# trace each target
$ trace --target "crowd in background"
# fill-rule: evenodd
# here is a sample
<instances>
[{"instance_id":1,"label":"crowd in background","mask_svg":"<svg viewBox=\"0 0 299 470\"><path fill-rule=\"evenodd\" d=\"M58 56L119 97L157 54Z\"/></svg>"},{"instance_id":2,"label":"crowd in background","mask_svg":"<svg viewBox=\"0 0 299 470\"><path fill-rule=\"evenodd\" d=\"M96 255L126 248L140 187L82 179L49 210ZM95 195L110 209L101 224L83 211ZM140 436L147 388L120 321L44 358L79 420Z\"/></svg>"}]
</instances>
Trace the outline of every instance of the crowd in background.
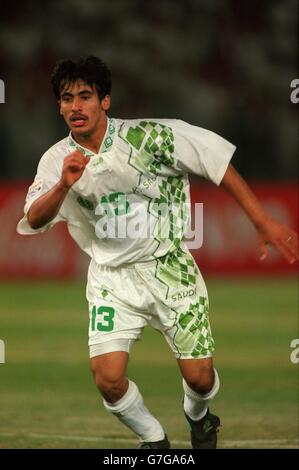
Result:
<instances>
[{"instance_id":1,"label":"crowd in background","mask_svg":"<svg viewBox=\"0 0 299 470\"><path fill-rule=\"evenodd\" d=\"M111 67L113 79L111 116L125 118L154 117L183 119L193 124L213 130L237 145L238 149L233 162L244 177L256 180L290 180L296 178L298 145L298 108L290 102L290 82L298 76L297 59L297 36L298 30L297 1L253 0L249 1L229 0L222 2L215 0L162 0L149 2L140 0L55 0L47 2L29 0L22 3L6 2L1 6L0 29L0 79L4 80L6 103L0 105L1 180L31 180L35 172L37 162L44 151L66 135L67 130L59 115L58 108L50 84L51 71L57 59L70 56L92 54L100 57Z\"/></svg>"}]
</instances>

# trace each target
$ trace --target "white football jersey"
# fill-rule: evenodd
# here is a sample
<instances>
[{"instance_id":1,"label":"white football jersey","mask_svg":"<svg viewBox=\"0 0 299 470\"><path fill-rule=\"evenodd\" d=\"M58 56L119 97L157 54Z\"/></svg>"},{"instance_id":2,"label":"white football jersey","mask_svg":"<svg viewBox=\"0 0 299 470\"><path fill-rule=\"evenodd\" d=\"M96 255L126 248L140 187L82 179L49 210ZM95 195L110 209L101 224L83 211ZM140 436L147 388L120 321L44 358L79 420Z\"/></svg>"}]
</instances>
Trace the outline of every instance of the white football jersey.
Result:
<instances>
[{"instance_id":1,"label":"white football jersey","mask_svg":"<svg viewBox=\"0 0 299 470\"><path fill-rule=\"evenodd\" d=\"M28 191L24 210L25 216L18 224L17 231L21 234L33 234L46 231L59 221L66 221L70 234L80 247L98 264L114 267L129 263L152 260L175 250L182 243L190 225L190 197L188 173L199 175L219 185L235 150L235 146L213 132L189 124L180 120L166 119L123 120L109 118L105 135L99 152L96 154L78 144L70 135L54 145L43 155L39 163L36 176ZM29 226L26 215L33 202L48 191L60 180L64 158L75 149L80 149L84 155L91 157L82 176L70 189L56 217L49 224L35 231Z\"/></svg>"}]
</instances>

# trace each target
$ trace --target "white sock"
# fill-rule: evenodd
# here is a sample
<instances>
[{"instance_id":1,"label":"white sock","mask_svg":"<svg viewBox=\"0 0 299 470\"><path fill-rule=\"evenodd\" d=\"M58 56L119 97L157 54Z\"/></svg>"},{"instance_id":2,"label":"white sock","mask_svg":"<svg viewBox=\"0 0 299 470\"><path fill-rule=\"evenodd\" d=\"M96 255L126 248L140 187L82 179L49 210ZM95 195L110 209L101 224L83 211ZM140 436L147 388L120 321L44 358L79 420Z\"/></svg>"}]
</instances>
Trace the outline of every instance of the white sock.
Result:
<instances>
[{"instance_id":1,"label":"white sock","mask_svg":"<svg viewBox=\"0 0 299 470\"><path fill-rule=\"evenodd\" d=\"M209 405L211 401L217 393L219 389L220 383L217 371L214 368L214 383L212 388L207 394L203 395L200 394L191 389L183 378L183 388L185 393L184 398L184 411L192 420L197 421L201 419L206 415Z\"/></svg>"},{"instance_id":2,"label":"white sock","mask_svg":"<svg viewBox=\"0 0 299 470\"><path fill-rule=\"evenodd\" d=\"M139 436L142 441L155 442L164 439L165 433L159 422L153 417L145 406L141 395L136 384L129 380L129 386L127 391L121 399L115 403L109 403L103 399L103 402L106 409L111 412L124 424Z\"/></svg>"}]
</instances>

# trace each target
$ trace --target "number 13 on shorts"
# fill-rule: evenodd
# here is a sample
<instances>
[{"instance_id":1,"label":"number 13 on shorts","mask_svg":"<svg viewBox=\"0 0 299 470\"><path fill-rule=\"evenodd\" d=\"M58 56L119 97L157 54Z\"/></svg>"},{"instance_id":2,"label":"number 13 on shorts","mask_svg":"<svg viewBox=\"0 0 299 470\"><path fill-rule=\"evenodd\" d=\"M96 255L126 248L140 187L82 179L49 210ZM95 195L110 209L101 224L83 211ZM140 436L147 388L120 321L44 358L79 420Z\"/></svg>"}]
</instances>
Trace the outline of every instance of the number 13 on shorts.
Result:
<instances>
[{"instance_id":1,"label":"number 13 on shorts","mask_svg":"<svg viewBox=\"0 0 299 470\"><path fill-rule=\"evenodd\" d=\"M105 306L98 306L98 307L94 305L91 312L91 329L94 333L94 331L102 331L109 332L113 331L114 327L114 323L113 318L114 320L115 311L113 307Z\"/></svg>"}]
</instances>

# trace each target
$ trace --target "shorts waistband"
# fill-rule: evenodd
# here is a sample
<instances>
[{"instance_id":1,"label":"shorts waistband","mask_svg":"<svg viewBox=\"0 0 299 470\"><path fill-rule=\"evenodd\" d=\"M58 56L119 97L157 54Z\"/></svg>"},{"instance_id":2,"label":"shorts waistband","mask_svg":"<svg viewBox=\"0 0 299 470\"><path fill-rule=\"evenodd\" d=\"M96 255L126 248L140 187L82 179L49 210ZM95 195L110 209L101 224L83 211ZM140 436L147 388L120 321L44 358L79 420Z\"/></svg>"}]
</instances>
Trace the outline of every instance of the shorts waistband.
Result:
<instances>
[{"instance_id":1,"label":"shorts waistband","mask_svg":"<svg viewBox=\"0 0 299 470\"><path fill-rule=\"evenodd\" d=\"M164 258L170 255L175 256L176 256L177 250L175 250L175 251L164 254L163 256L152 259L145 261L140 261L129 263L124 263L118 266L114 266L104 265L98 263L93 259L92 259L90 264L95 266L97 269L101 270L114 271L122 269L126 269L141 270L156 267L158 261L161 260L166 259ZM188 249L187 251L186 247L182 246L184 253L188 254Z\"/></svg>"},{"instance_id":2,"label":"shorts waistband","mask_svg":"<svg viewBox=\"0 0 299 470\"><path fill-rule=\"evenodd\" d=\"M90 264L94 266L99 270L110 271L116 271L122 269L130 269L135 270L142 269L147 269L156 266L158 259L151 260L147 261L131 263L125 263L118 266L114 267L107 265L103 265L99 264L93 259L92 259Z\"/></svg>"}]
</instances>

